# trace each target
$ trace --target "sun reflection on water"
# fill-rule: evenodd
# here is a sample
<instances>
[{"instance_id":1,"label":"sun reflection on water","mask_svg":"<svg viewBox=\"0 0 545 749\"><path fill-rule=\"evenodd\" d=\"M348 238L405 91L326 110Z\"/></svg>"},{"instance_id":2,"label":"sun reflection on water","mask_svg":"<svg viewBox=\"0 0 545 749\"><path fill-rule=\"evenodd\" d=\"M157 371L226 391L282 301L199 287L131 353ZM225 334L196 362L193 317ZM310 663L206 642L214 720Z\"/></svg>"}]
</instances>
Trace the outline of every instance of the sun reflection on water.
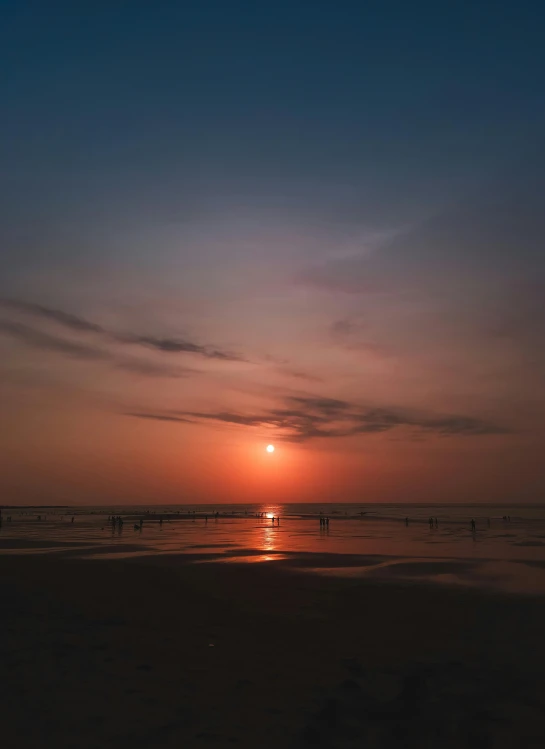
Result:
<instances>
[{"instance_id":1,"label":"sun reflection on water","mask_svg":"<svg viewBox=\"0 0 545 749\"><path fill-rule=\"evenodd\" d=\"M261 550L265 552L272 552L276 551L277 547L277 541L276 537L277 529L275 526L264 526L262 530L263 530L261 545Z\"/></svg>"}]
</instances>

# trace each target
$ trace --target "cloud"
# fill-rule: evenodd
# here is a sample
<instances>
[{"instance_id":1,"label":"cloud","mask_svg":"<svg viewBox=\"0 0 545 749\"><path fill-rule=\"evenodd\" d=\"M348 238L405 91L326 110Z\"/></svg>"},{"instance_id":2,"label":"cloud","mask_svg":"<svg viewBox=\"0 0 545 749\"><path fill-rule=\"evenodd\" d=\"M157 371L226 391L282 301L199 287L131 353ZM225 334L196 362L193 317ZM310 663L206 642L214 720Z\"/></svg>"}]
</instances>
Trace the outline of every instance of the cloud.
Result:
<instances>
[{"instance_id":1,"label":"cloud","mask_svg":"<svg viewBox=\"0 0 545 749\"><path fill-rule=\"evenodd\" d=\"M185 353L198 355L210 359L236 362L247 361L238 354L213 346L177 338L148 336L137 334L122 335L86 319L61 310L20 300L4 299L0 303L3 307L56 323L75 332L92 334L96 334L116 343L141 346L169 354L180 354Z\"/></svg>"},{"instance_id":2,"label":"cloud","mask_svg":"<svg viewBox=\"0 0 545 749\"><path fill-rule=\"evenodd\" d=\"M257 426L266 422L266 417L258 416L247 416L227 412L207 413L205 412L187 412L187 415L198 419L219 421L227 423L249 426Z\"/></svg>"},{"instance_id":3,"label":"cloud","mask_svg":"<svg viewBox=\"0 0 545 749\"><path fill-rule=\"evenodd\" d=\"M497 435L510 432L506 428L475 417L463 415L432 415L391 407L365 407L342 400L310 396L289 396L284 398L281 406L256 413L243 414L229 411L203 412L185 412L177 413L165 420L189 419L195 423L215 422L252 428L261 427L276 431L274 439L292 442L303 442L316 438L336 438L388 432L401 429L409 430L413 435L472 436ZM155 418L152 414L145 418Z\"/></svg>"},{"instance_id":4,"label":"cloud","mask_svg":"<svg viewBox=\"0 0 545 749\"><path fill-rule=\"evenodd\" d=\"M22 324L6 321L0 321L0 332L13 338L21 341L31 347L63 354L75 358L87 360L105 360L111 358L109 353L96 347L78 343L57 337Z\"/></svg>"},{"instance_id":5,"label":"cloud","mask_svg":"<svg viewBox=\"0 0 545 749\"><path fill-rule=\"evenodd\" d=\"M353 320L345 318L333 322L330 327L332 335L336 337L339 336L344 338L345 337L350 336L360 331L362 327L361 324L357 324Z\"/></svg>"},{"instance_id":6,"label":"cloud","mask_svg":"<svg viewBox=\"0 0 545 749\"><path fill-rule=\"evenodd\" d=\"M193 423L188 419L176 416L159 414L152 413L136 412L128 412L123 415L134 417L141 419L154 420L168 422L172 422Z\"/></svg>"},{"instance_id":7,"label":"cloud","mask_svg":"<svg viewBox=\"0 0 545 749\"><path fill-rule=\"evenodd\" d=\"M400 293L410 291L437 293L438 288L459 288L467 294L470 289L478 295L481 287L506 278L543 278L545 271L544 253L545 241L545 150L533 155L532 160L502 175L496 175L490 183L418 225L385 240L371 252L364 250L342 258L334 257L308 268L296 278L297 282L333 292L360 294Z\"/></svg>"},{"instance_id":8,"label":"cloud","mask_svg":"<svg viewBox=\"0 0 545 749\"><path fill-rule=\"evenodd\" d=\"M194 370L177 368L162 364L117 356L108 351L92 346L64 339L19 323L7 321L0 321L0 333L8 336L23 343L28 346L36 349L64 355L74 359L86 361L108 361L117 368L140 375L156 377L179 377L193 373Z\"/></svg>"},{"instance_id":9,"label":"cloud","mask_svg":"<svg viewBox=\"0 0 545 749\"><path fill-rule=\"evenodd\" d=\"M75 331L101 333L106 333L104 328L81 317L56 309L47 307L37 304L27 302L20 300L7 300L0 300L2 306L56 322Z\"/></svg>"},{"instance_id":10,"label":"cloud","mask_svg":"<svg viewBox=\"0 0 545 749\"><path fill-rule=\"evenodd\" d=\"M194 353L209 358L230 361L246 361L244 358L236 354L221 350L207 345L203 345L179 339L163 338L159 338L151 336L115 336L115 340L122 342L145 346L162 352L171 353Z\"/></svg>"}]
</instances>

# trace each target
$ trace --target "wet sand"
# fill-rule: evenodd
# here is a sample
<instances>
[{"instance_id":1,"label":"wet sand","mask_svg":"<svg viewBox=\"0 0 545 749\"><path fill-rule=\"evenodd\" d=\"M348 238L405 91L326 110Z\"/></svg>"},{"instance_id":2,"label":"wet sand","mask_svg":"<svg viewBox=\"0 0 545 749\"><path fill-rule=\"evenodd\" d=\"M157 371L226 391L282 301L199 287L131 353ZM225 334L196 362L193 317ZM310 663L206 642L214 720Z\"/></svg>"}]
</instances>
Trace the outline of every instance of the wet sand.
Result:
<instances>
[{"instance_id":1,"label":"wet sand","mask_svg":"<svg viewBox=\"0 0 545 749\"><path fill-rule=\"evenodd\" d=\"M111 558L163 555L184 556L187 561L221 561L231 564L274 561L323 575L361 577L371 580L430 583L545 596L545 509L537 508L533 516L513 518L513 522L495 518L489 524L480 517L475 534L463 517L447 517L431 529L423 518L406 526L403 518L378 519L347 516L333 517L325 530L315 516L281 515L281 524L273 523L265 511L260 518L245 514L227 514L206 518L205 513L165 516L163 524L155 514L125 514L123 526L112 526L104 512L80 511L73 522L59 510L48 509L38 521L35 511L20 510L0 530L0 555L52 555L68 557Z\"/></svg>"},{"instance_id":2,"label":"wet sand","mask_svg":"<svg viewBox=\"0 0 545 749\"><path fill-rule=\"evenodd\" d=\"M404 582L316 575L282 561L265 564L196 564L189 556L162 555L106 560L44 555L0 557L1 653L0 727L3 744L11 749L31 748L243 747L540 747L545 745L545 689L541 682L545 661L545 599Z\"/></svg>"}]
</instances>

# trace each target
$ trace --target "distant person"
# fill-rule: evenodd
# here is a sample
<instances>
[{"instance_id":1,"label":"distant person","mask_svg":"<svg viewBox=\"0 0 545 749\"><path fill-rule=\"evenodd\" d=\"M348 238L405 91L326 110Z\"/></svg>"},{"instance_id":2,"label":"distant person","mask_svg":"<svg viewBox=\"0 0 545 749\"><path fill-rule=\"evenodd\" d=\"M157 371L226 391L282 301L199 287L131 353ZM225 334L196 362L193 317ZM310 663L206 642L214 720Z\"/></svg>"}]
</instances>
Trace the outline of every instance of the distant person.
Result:
<instances>
[{"instance_id":1,"label":"distant person","mask_svg":"<svg viewBox=\"0 0 545 749\"><path fill-rule=\"evenodd\" d=\"M433 518L431 517L430 516L428 520L430 529L433 529Z\"/></svg>"},{"instance_id":2,"label":"distant person","mask_svg":"<svg viewBox=\"0 0 545 749\"><path fill-rule=\"evenodd\" d=\"M74 518L75 520L74 516L72 516L71 521L71 523L74 523Z\"/></svg>"},{"instance_id":3,"label":"distant person","mask_svg":"<svg viewBox=\"0 0 545 749\"><path fill-rule=\"evenodd\" d=\"M474 519L472 519L471 522L471 531L474 532L475 532L476 528L476 524Z\"/></svg>"},{"instance_id":4,"label":"distant person","mask_svg":"<svg viewBox=\"0 0 545 749\"><path fill-rule=\"evenodd\" d=\"M405 519L405 524L407 528L409 525L409 518L408 515Z\"/></svg>"},{"instance_id":5,"label":"distant person","mask_svg":"<svg viewBox=\"0 0 545 749\"><path fill-rule=\"evenodd\" d=\"M273 526L274 524L275 518L273 515L271 519L272 521Z\"/></svg>"}]
</instances>

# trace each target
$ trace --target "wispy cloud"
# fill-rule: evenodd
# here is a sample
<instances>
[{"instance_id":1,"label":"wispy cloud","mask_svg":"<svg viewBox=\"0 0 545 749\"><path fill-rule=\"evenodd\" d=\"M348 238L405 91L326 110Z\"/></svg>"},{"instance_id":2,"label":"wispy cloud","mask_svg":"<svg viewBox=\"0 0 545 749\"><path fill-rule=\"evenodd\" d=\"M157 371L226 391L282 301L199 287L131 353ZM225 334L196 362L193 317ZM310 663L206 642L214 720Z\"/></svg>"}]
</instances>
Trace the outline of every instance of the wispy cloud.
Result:
<instances>
[{"instance_id":1,"label":"wispy cloud","mask_svg":"<svg viewBox=\"0 0 545 749\"><path fill-rule=\"evenodd\" d=\"M75 359L85 361L103 361L108 362L118 369L136 374L153 377L172 377L176 378L192 374L194 370L174 367L169 365L119 356L98 347L71 341L19 323L7 321L0 321L0 334L6 335L13 339L17 340L32 348L59 354Z\"/></svg>"},{"instance_id":2,"label":"wispy cloud","mask_svg":"<svg viewBox=\"0 0 545 749\"><path fill-rule=\"evenodd\" d=\"M78 316L56 309L20 300L4 299L0 303L3 307L51 320L75 331L101 333L106 333L105 329L98 325Z\"/></svg>"},{"instance_id":3,"label":"wispy cloud","mask_svg":"<svg viewBox=\"0 0 545 749\"><path fill-rule=\"evenodd\" d=\"M246 360L240 355L212 345L198 343L186 339L143 335L135 333L123 334L113 331L86 319L61 310L21 300L4 299L0 301L2 307L53 322L74 332L89 334L95 334L117 343L139 346L169 354L194 354L209 359L238 362Z\"/></svg>"},{"instance_id":4,"label":"wispy cloud","mask_svg":"<svg viewBox=\"0 0 545 749\"><path fill-rule=\"evenodd\" d=\"M348 318L343 318L333 322L330 327L331 333L334 337L343 337L350 336L361 331L362 325L357 323L353 320Z\"/></svg>"},{"instance_id":5,"label":"wispy cloud","mask_svg":"<svg viewBox=\"0 0 545 749\"><path fill-rule=\"evenodd\" d=\"M124 415L147 420L154 420L166 422L172 422L193 423L188 419L182 418L182 417L167 415L139 412L126 412Z\"/></svg>"},{"instance_id":6,"label":"wispy cloud","mask_svg":"<svg viewBox=\"0 0 545 749\"><path fill-rule=\"evenodd\" d=\"M200 423L213 422L246 427L261 427L276 431L274 439L292 442L303 442L316 438L335 438L388 432L398 429L406 429L417 435L478 436L504 434L510 432L506 428L477 418L464 415L434 415L418 413L393 407L365 407L342 400L319 397L288 396L279 407L256 413L239 413L228 411L204 412L183 412L170 415L146 413L137 414L143 418L154 418L173 421L179 420Z\"/></svg>"},{"instance_id":7,"label":"wispy cloud","mask_svg":"<svg viewBox=\"0 0 545 749\"><path fill-rule=\"evenodd\" d=\"M115 340L125 343L130 343L147 347L163 352L170 353L190 353L200 355L206 358L230 361L246 361L243 357L237 354L225 351L212 346L199 344L185 340L166 338L159 338L151 336L126 336L116 335Z\"/></svg>"},{"instance_id":8,"label":"wispy cloud","mask_svg":"<svg viewBox=\"0 0 545 749\"><path fill-rule=\"evenodd\" d=\"M90 360L103 360L111 358L109 353L96 347L78 343L51 335L20 323L5 321L0 321L0 332L13 338L17 339L34 348L60 353L74 358Z\"/></svg>"}]
</instances>

